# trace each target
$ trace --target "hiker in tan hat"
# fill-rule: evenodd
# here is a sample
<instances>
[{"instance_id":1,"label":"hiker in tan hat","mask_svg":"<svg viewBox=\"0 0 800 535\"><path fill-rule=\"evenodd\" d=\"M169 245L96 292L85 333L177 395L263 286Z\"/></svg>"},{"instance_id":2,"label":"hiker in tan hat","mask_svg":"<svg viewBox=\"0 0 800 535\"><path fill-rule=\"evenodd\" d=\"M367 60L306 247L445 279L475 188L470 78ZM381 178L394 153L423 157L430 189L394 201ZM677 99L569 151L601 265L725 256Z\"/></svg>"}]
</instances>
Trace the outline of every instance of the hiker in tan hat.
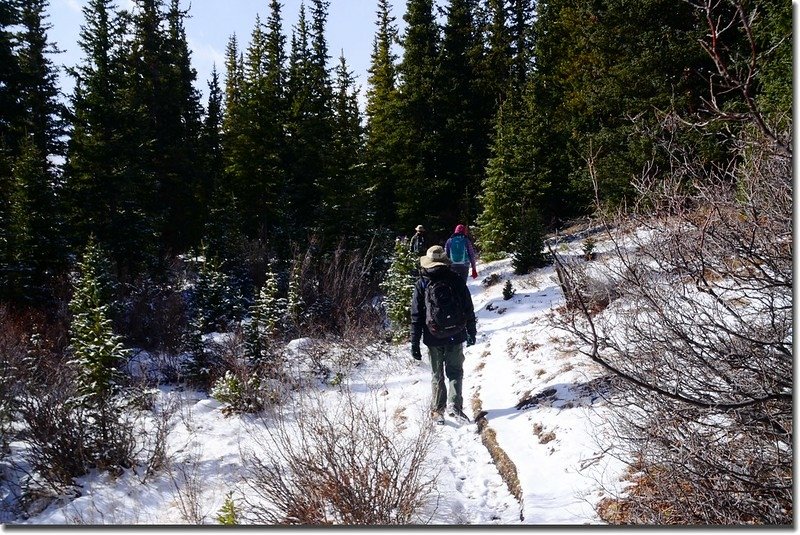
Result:
<instances>
[{"instance_id":1,"label":"hiker in tan hat","mask_svg":"<svg viewBox=\"0 0 800 535\"><path fill-rule=\"evenodd\" d=\"M414 359L421 360L420 340L427 346L432 370L432 394L431 405L432 417L436 423L443 424L445 408L449 415L461 421L471 421L463 412L462 384L464 356L462 344L473 345L476 339L476 318L470 292L461 276L450 269L451 262L443 247L437 245L429 248L424 256L420 257L421 274L413 290L411 308L411 352ZM444 383L447 375L448 385Z\"/></svg>"},{"instance_id":2,"label":"hiker in tan hat","mask_svg":"<svg viewBox=\"0 0 800 535\"><path fill-rule=\"evenodd\" d=\"M415 228L416 233L414 235L411 239L410 246L410 251L415 254L419 257L425 255L426 249L426 238L425 234L426 230L422 225L417 225Z\"/></svg>"}]
</instances>

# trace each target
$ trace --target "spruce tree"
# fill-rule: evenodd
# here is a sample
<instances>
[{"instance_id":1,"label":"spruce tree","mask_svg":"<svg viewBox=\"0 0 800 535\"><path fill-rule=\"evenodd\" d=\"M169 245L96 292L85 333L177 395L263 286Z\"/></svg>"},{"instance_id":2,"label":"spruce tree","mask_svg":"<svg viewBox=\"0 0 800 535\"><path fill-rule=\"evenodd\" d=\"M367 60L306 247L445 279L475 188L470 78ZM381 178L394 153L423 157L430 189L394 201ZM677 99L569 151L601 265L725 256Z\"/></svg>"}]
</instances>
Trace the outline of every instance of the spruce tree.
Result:
<instances>
[{"instance_id":1,"label":"spruce tree","mask_svg":"<svg viewBox=\"0 0 800 535\"><path fill-rule=\"evenodd\" d=\"M245 355L250 362L255 365L269 365L271 356L269 351L270 345L270 339L278 333L286 306L285 299L280 299L276 275L270 267L267 271L265 282L259 291L256 299L249 311L250 320L245 329Z\"/></svg>"},{"instance_id":2,"label":"spruce tree","mask_svg":"<svg viewBox=\"0 0 800 535\"><path fill-rule=\"evenodd\" d=\"M792 60L792 5L778 0L769 0L758 3L758 14L755 18L753 32L761 54L759 61L761 66L760 73L758 102L770 122L783 131L778 134L785 141L791 130L792 120L792 83L793 79Z\"/></svg>"},{"instance_id":3,"label":"spruce tree","mask_svg":"<svg viewBox=\"0 0 800 535\"><path fill-rule=\"evenodd\" d=\"M400 82L398 103L399 109L398 136L402 144L398 150L396 167L397 223L400 228L412 228L422 220L429 221L432 229L449 227L452 221L441 216L443 195L452 193L442 186L438 161L442 117L435 108L436 97L440 89L437 67L440 45L440 37L432 0L409 0L405 14L406 28L401 40L403 56L398 68Z\"/></svg>"},{"instance_id":4,"label":"spruce tree","mask_svg":"<svg viewBox=\"0 0 800 535\"><path fill-rule=\"evenodd\" d=\"M20 93L21 73L17 55L14 49L14 30L19 21L19 10L17 4L12 2L0 2L0 107L3 111L4 120L0 121L0 266L6 266L10 261L13 253L8 249L11 232L9 227L10 215L10 198L13 162L19 144L18 135L24 114L21 105ZM7 288L8 284L0 274L0 286Z\"/></svg>"},{"instance_id":5,"label":"spruce tree","mask_svg":"<svg viewBox=\"0 0 800 535\"><path fill-rule=\"evenodd\" d=\"M386 228L394 226L397 217L396 202L396 190L397 186L396 167L401 158L398 131L398 90L397 57L393 49L398 40L398 30L389 0L379 0L376 23L377 29L374 37L369 69L368 84L366 95L365 156L368 178L368 186L365 193L371 194L371 215L375 224Z\"/></svg>"},{"instance_id":6,"label":"spruce tree","mask_svg":"<svg viewBox=\"0 0 800 535\"><path fill-rule=\"evenodd\" d=\"M491 108L495 113L506 99L506 95L511 89L512 53L512 35L509 25L509 9L507 5L507 0L487 0L486 4L487 16L486 26L482 31L486 44L486 51L480 69L481 76L480 81L485 96L490 97Z\"/></svg>"},{"instance_id":7,"label":"spruce tree","mask_svg":"<svg viewBox=\"0 0 800 535\"><path fill-rule=\"evenodd\" d=\"M9 235L7 244L10 255L4 270L5 278L1 294L17 302L40 303L50 295L49 289L55 277L64 266L65 244L61 241L62 229L56 214L57 200L45 155L41 153L32 136L28 136L22 142L21 153L15 162L12 172L8 223Z\"/></svg>"},{"instance_id":8,"label":"spruce tree","mask_svg":"<svg viewBox=\"0 0 800 535\"><path fill-rule=\"evenodd\" d=\"M547 263L542 250L544 242L544 230L538 210L535 206L526 206L520 218L520 225L516 233L512 247L513 251L511 264L515 274L520 275L529 273L532 269L542 267Z\"/></svg>"},{"instance_id":9,"label":"spruce tree","mask_svg":"<svg viewBox=\"0 0 800 535\"><path fill-rule=\"evenodd\" d=\"M47 33L52 27L47 21L48 0L20 0L20 21L21 29L18 35L19 44L17 53L20 72L20 94L25 116L24 124L18 126L28 136L32 136L34 144L39 152L51 158L64 155L62 138L65 133L65 109L59 98L58 79L58 71L49 56L59 52L56 46L49 41ZM55 177L54 165L47 161L48 170Z\"/></svg>"},{"instance_id":10,"label":"spruce tree","mask_svg":"<svg viewBox=\"0 0 800 535\"><path fill-rule=\"evenodd\" d=\"M4 179L10 176L10 157L13 153L11 149L18 146L16 136L23 119L23 113L19 96L22 73L20 69L19 59L15 50L15 29L19 23L20 17L19 6L17 2L0 2L0 107L3 111L4 120L0 122L0 179Z\"/></svg>"},{"instance_id":11,"label":"spruce tree","mask_svg":"<svg viewBox=\"0 0 800 535\"><path fill-rule=\"evenodd\" d=\"M195 238L199 239L199 230L195 229L199 172L197 168L201 163L197 151L202 111L199 104L199 94L193 86L197 75L191 66L183 23L186 13L179 9L177 0L171 0L169 8L165 8L162 0L135 0L135 9L131 14L131 37L125 60L127 93L123 103L130 113L129 143L136 147L136 156L127 163L140 186L136 194L147 222L156 232L158 272L164 272L166 256L185 251Z\"/></svg>"},{"instance_id":12,"label":"spruce tree","mask_svg":"<svg viewBox=\"0 0 800 535\"><path fill-rule=\"evenodd\" d=\"M279 6L274 4L266 28L258 16L251 36L251 41L244 56L238 90L240 102L234 103L228 110L230 129L226 146L229 163L229 177L242 222L242 231L250 238L273 236L282 226L283 215L282 196L284 192L285 126L287 116L284 83L285 56ZM229 58L230 67L236 69L236 63Z\"/></svg>"},{"instance_id":13,"label":"spruce tree","mask_svg":"<svg viewBox=\"0 0 800 535\"><path fill-rule=\"evenodd\" d=\"M324 236L323 248L333 249L344 235L348 237L347 247L353 249L368 242L371 222L368 216L368 205L362 194L366 186L362 163L363 159L363 130L360 110L358 104L358 89L355 84L355 79L346 62L345 57L341 54L336 71L334 106L334 132L330 143L331 149L330 157L331 163L330 180L320 183L320 191L323 201L319 225Z\"/></svg>"},{"instance_id":14,"label":"spruce tree","mask_svg":"<svg viewBox=\"0 0 800 535\"><path fill-rule=\"evenodd\" d=\"M125 465L127 461L127 435L123 433L121 396L124 382L120 369L129 355L120 338L113 332L109 311L109 303L102 298L107 291L102 282L107 275L103 273L105 261L103 251L90 238L78 267L78 276L74 283L74 291L69 306L72 316L70 327L70 346L71 358L69 362L76 370L77 396L72 402L82 408L93 422L88 428L91 434L88 441L91 450L99 462Z\"/></svg>"},{"instance_id":15,"label":"spruce tree","mask_svg":"<svg viewBox=\"0 0 800 535\"><path fill-rule=\"evenodd\" d=\"M446 16L437 66L439 86L435 94L435 110L440 114L439 135L441 140L436 155L439 172L437 183L437 203L444 222L462 221L469 222L475 217L477 209L477 197L488 152L488 137L493 111L491 105L483 100L480 68L483 63L483 45L476 20L477 6L475 0L451 0L445 11Z\"/></svg>"},{"instance_id":16,"label":"spruce tree","mask_svg":"<svg viewBox=\"0 0 800 535\"><path fill-rule=\"evenodd\" d=\"M287 312L289 317L296 327L300 326L302 322L305 309L305 301L303 296L302 279L302 262L295 261L290 274L288 286L287 301Z\"/></svg>"},{"instance_id":17,"label":"spruce tree","mask_svg":"<svg viewBox=\"0 0 800 535\"><path fill-rule=\"evenodd\" d=\"M201 177L205 170L202 166L201 150L202 122L203 109L200 100L201 94L196 88L197 74L191 63L191 58L184 23L188 13L179 7L180 0L171 0L164 17L167 25L163 63L167 74L164 81L166 86L161 94L165 100L164 105L166 122L160 127L172 129L170 134L162 138L166 145L160 148L169 153L170 159L163 163L164 168L160 190L164 206L163 227L161 231L162 247L169 252L184 252L200 242L205 207L199 203L203 189Z\"/></svg>"},{"instance_id":18,"label":"spruce tree","mask_svg":"<svg viewBox=\"0 0 800 535\"><path fill-rule=\"evenodd\" d=\"M200 327L203 334L219 330L225 329L229 323L239 318L241 314L242 300L241 296L234 287L228 275L223 272L221 262L215 256L207 254L207 250L204 246L201 251L200 267L196 286L194 290L194 304L195 310L199 311Z\"/></svg>"},{"instance_id":19,"label":"spruce tree","mask_svg":"<svg viewBox=\"0 0 800 535\"><path fill-rule=\"evenodd\" d=\"M531 102L529 98L518 97L513 92L501 107L496 118L495 132L481 196L482 210L478 218L478 225L481 249L486 255L512 251L514 242L518 241L519 234L525 226L524 215L532 209L539 214L545 197L549 190L549 184L541 181L541 175L536 173L533 159L540 140L536 138L531 118Z\"/></svg>"},{"instance_id":20,"label":"spruce tree","mask_svg":"<svg viewBox=\"0 0 800 535\"><path fill-rule=\"evenodd\" d=\"M209 92L205 115L200 139L201 153L205 163L202 170L203 174L203 179L197 201L205 208L202 223L207 224L210 215L209 211L214 197L224 180L224 166L222 136L223 108L223 95L216 66L214 64L208 84Z\"/></svg>"},{"instance_id":21,"label":"spruce tree","mask_svg":"<svg viewBox=\"0 0 800 535\"><path fill-rule=\"evenodd\" d=\"M411 312L411 301L416 278L414 274L418 266L418 259L410 250L406 240L396 240L390 266L380 286L384 294L384 301L393 341L399 343L407 339L410 331Z\"/></svg>"},{"instance_id":22,"label":"spruce tree","mask_svg":"<svg viewBox=\"0 0 800 535\"><path fill-rule=\"evenodd\" d=\"M238 39L234 33L229 37L225 54L225 81L223 93L223 102L224 112L222 120L222 152L224 168L224 180L219 183L215 189L212 204L209 224L207 224L206 235L210 239L209 248L214 254L221 254L226 245L225 235L243 233L251 216L247 214L240 201L243 189L242 185L248 175L247 166L250 160L247 156L247 109L245 105L244 68L243 54L240 52ZM221 223L220 216L233 213L240 214L238 218L231 218L226 221L232 224L232 228ZM217 231L209 234L208 227L215 227ZM214 237L220 237L218 244L213 242Z\"/></svg>"},{"instance_id":23,"label":"spruce tree","mask_svg":"<svg viewBox=\"0 0 800 535\"><path fill-rule=\"evenodd\" d=\"M537 20L537 8L547 2L536 2L532 0L510 0L510 18L509 22L511 43L511 61L510 72L511 82L510 89L521 93L526 85L533 66L536 27L533 22ZM544 31L546 27L539 27L540 31Z\"/></svg>"},{"instance_id":24,"label":"spruce tree","mask_svg":"<svg viewBox=\"0 0 800 535\"><path fill-rule=\"evenodd\" d=\"M17 300L36 301L46 296L52 277L66 268L66 245L64 237L62 206L59 202L59 172L54 162L63 155L64 107L60 102L57 84L57 71L49 56L59 51L49 41L47 33L51 27L46 21L47 2L43 0L25 0L18 3L16 12L19 28L12 41L16 55L7 68L14 77L8 79L5 91L15 90L16 95L6 95L14 102L9 102L8 117L4 114L1 143L10 145L0 145L0 184L3 190L0 194L0 295Z\"/></svg>"},{"instance_id":25,"label":"spruce tree","mask_svg":"<svg viewBox=\"0 0 800 535\"><path fill-rule=\"evenodd\" d=\"M292 238L305 239L309 230L315 229L321 218L323 200L320 187L331 182L331 141L334 129L332 81L327 63L329 59L327 44L324 33L327 19L327 1L315 0L311 4L311 19L310 24L303 4L301 7L298 22L293 33L287 84L287 93L290 110L288 124L290 139L287 167L289 174L289 198L291 202Z\"/></svg>"},{"instance_id":26,"label":"spruce tree","mask_svg":"<svg viewBox=\"0 0 800 535\"><path fill-rule=\"evenodd\" d=\"M690 3L650 0L631 4L615 1L599 2L591 8L563 0L539 2L534 26L536 67L533 77L537 112L534 118L542 137L536 167L555 187L546 205L562 207L562 216L586 211L594 201L594 187L585 162L591 153L601 203L615 206L634 194L630 182L631 177L640 175L647 162L655 163L655 168L669 169L669 165L642 131L660 129L657 110L674 110L683 115L703 107L702 100L708 93L708 83L702 79L713 67L697 42L707 30ZM722 147L699 135L691 144L708 159L717 158ZM719 94L720 105L731 96ZM668 135L687 135L673 131Z\"/></svg>"},{"instance_id":27,"label":"spruce tree","mask_svg":"<svg viewBox=\"0 0 800 535\"><path fill-rule=\"evenodd\" d=\"M120 274L133 274L139 271L141 260L154 254L153 229L145 213L139 192L143 185L133 163L137 155L129 130L132 120L124 77L124 28L111 0L91 0L83 9L84 21L77 44L84 54L81 62L69 71L76 84L71 99L73 129L69 140L65 176L65 196L68 207L68 220L74 245L81 248L91 234L107 249Z\"/></svg>"},{"instance_id":28,"label":"spruce tree","mask_svg":"<svg viewBox=\"0 0 800 535\"><path fill-rule=\"evenodd\" d=\"M197 260L199 267L192 297L189 325L185 335L184 346L189 355L183 370L189 383L202 389L209 389L218 374L220 364L218 359L206 345L204 335L209 333L226 329L232 322L239 319L242 313L242 297L233 286L229 277L223 272L220 261L202 244Z\"/></svg>"}]
</instances>

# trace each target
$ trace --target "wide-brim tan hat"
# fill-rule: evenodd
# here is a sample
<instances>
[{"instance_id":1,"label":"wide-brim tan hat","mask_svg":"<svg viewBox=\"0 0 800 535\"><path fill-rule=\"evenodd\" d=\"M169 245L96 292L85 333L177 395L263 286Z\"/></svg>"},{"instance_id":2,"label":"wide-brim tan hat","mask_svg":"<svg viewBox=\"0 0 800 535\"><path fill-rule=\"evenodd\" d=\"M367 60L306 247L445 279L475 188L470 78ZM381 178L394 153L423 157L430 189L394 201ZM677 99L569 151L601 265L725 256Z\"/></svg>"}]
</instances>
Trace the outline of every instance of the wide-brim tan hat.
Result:
<instances>
[{"instance_id":1,"label":"wide-brim tan hat","mask_svg":"<svg viewBox=\"0 0 800 535\"><path fill-rule=\"evenodd\" d=\"M416 231L425 231L424 227L421 225L417 225L415 228Z\"/></svg>"},{"instance_id":2,"label":"wide-brim tan hat","mask_svg":"<svg viewBox=\"0 0 800 535\"><path fill-rule=\"evenodd\" d=\"M443 247L439 245L435 245L428 249L425 256L420 257L420 264L423 269L428 269L440 266L450 266L451 262L446 253Z\"/></svg>"}]
</instances>

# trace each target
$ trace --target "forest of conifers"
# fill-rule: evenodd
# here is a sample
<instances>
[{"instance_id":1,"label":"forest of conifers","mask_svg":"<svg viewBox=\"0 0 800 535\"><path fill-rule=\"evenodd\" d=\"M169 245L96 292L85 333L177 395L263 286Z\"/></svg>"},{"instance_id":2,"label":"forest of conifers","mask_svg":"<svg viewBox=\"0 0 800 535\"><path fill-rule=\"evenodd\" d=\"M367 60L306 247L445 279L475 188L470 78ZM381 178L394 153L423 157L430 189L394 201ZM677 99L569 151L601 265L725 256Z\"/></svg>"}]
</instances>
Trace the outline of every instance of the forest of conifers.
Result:
<instances>
[{"instance_id":1,"label":"forest of conifers","mask_svg":"<svg viewBox=\"0 0 800 535\"><path fill-rule=\"evenodd\" d=\"M90 239L104 248L119 282L164 277L175 258L201 250L232 265L247 254L283 260L312 243L323 250L366 247L377 237L387 242L423 223L434 241L443 240L457 222L468 224L483 254L509 253L538 245L534 237L599 208L614 210L637 202L631 179L648 173L654 180L673 169L656 141L668 136L691 147L695 158L710 165L729 156L723 139L750 123L755 109L786 135L791 131L792 85L791 4L785 0L488 0L407 0L402 35L389 0L376 0L374 37L364 106L359 106L357 82L344 57L333 58L325 38L329 0L308 0L299 13L283 13L280 1L265 2L265 18L254 20L250 38L229 37L225 64L207 80L197 80L184 27L188 7L178 0L135 0L129 12L110 0L88 1L79 42L83 60L61 73L52 61L59 44L48 40L47 0L2 0L0 10L0 297L7 303L40 305L63 299L65 280ZM58 79L72 76L75 91L62 97ZM737 72L751 73L744 92L732 82ZM201 102L200 84L208 84L208 102Z\"/></svg>"}]
</instances>

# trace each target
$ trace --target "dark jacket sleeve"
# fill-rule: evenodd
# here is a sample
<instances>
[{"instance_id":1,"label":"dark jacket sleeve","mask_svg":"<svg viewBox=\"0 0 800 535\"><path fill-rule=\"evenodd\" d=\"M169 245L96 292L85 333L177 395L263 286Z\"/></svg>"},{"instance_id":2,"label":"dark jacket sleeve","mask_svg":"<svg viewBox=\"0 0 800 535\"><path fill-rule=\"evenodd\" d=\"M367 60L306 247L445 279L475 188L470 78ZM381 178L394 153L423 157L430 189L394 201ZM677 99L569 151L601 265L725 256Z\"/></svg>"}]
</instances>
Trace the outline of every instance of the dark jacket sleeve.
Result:
<instances>
[{"instance_id":1,"label":"dark jacket sleeve","mask_svg":"<svg viewBox=\"0 0 800 535\"><path fill-rule=\"evenodd\" d=\"M410 331L412 345L418 345L423 335L425 318L424 301L423 297L424 293L423 279L419 278L416 283L413 290L411 304L411 333Z\"/></svg>"},{"instance_id":2,"label":"dark jacket sleeve","mask_svg":"<svg viewBox=\"0 0 800 535\"><path fill-rule=\"evenodd\" d=\"M477 323L475 314L474 309L474 305L472 300L470 292L465 282L464 287L466 312L467 320L466 329L468 334L473 337L475 337L477 332L476 323Z\"/></svg>"}]
</instances>

